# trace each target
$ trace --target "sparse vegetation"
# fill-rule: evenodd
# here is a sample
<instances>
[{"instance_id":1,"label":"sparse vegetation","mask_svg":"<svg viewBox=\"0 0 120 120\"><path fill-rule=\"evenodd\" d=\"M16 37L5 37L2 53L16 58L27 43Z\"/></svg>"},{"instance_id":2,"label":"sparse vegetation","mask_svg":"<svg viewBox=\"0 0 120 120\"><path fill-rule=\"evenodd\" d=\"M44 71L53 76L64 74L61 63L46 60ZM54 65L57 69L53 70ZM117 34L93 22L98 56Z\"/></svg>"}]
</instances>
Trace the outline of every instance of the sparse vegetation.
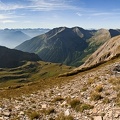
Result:
<instances>
[{"instance_id":1,"label":"sparse vegetation","mask_svg":"<svg viewBox=\"0 0 120 120\"><path fill-rule=\"evenodd\" d=\"M36 112L32 112L34 113L31 113L30 118L31 120L38 119L39 119L40 115Z\"/></svg>"},{"instance_id":2,"label":"sparse vegetation","mask_svg":"<svg viewBox=\"0 0 120 120\"><path fill-rule=\"evenodd\" d=\"M109 82L113 84L114 85L120 85L120 78L112 78L108 80L110 81Z\"/></svg>"},{"instance_id":3,"label":"sparse vegetation","mask_svg":"<svg viewBox=\"0 0 120 120\"><path fill-rule=\"evenodd\" d=\"M76 109L74 110L78 111L80 105L82 104L79 99L74 99L69 102L69 103L73 109Z\"/></svg>"},{"instance_id":4,"label":"sparse vegetation","mask_svg":"<svg viewBox=\"0 0 120 120\"><path fill-rule=\"evenodd\" d=\"M63 101L65 99L59 96L58 96L54 98L53 102Z\"/></svg>"},{"instance_id":5,"label":"sparse vegetation","mask_svg":"<svg viewBox=\"0 0 120 120\"><path fill-rule=\"evenodd\" d=\"M110 101L106 96L103 100L103 103L106 104L110 103Z\"/></svg>"},{"instance_id":6,"label":"sparse vegetation","mask_svg":"<svg viewBox=\"0 0 120 120\"><path fill-rule=\"evenodd\" d=\"M109 92L105 92L106 97L107 96L111 94Z\"/></svg>"},{"instance_id":7,"label":"sparse vegetation","mask_svg":"<svg viewBox=\"0 0 120 120\"><path fill-rule=\"evenodd\" d=\"M102 92L103 88L102 85L98 85L97 87L96 85L95 91L98 92Z\"/></svg>"},{"instance_id":8,"label":"sparse vegetation","mask_svg":"<svg viewBox=\"0 0 120 120\"><path fill-rule=\"evenodd\" d=\"M95 81L95 79L94 78L90 78L87 83L89 85L93 84Z\"/></svg>"},{"instance_id":9,"label":"sparse vegetation","mask_svg":"<svg viewBox=\"0 0 120 120\"><path fill-rule=\"evenodd\" d=\"M49 109L44 109L40 111L42 114L49 115L53 113L55 113L55 109L53 108L47 108Z\"/></svg>"},{"instance_id":10,"label":"sparse vegetation","mask_svg":"<svg viewBox=\"0 0 120 120\"><path fill-rule=\"evenodd\" d=\"M94 108L94 106L87 104L83 103L82 105L81 103L80 110L79 108L80 112L84 112L82 111L92 109Z\"/></svg>"},{"instance_id":11,"label":"sparse vegetation","mask_svg":"<svg viewBox=\"0 0 120 120\"><path fill-rule=\"evenodd\" d=\"M49 115L53 113L55 113L55 109L53 108L49 108L46 112L47 115Z\"/></svg>"},{"instance_id":12,"label":"sparse vegetation","mask_svg":"<svg viewBox=\"0 0 120 120\"><path fill-rule=\"evenodd\" d=\"M90 96L91 98L91 100L95 101L99 100L103 98L100 93L96 92L92 92Z\"/></svg>"},{"instance_id":13,"label":"sparse vegetation","mask_svg":"<svg viewBox=\"0 0 120 120\"><path fill-rule=\"evenodd\" d=\"M73 116L69 115L70 116L65 116L64 113L62 113L54 120L74 120Z\"/></svg>"},{"instance_id":14,"label":"sparse vegetation","mask_svg":"<svg viewBox=\"0 0 120 120\"><path fill-rule=\"evenodd\" d=\"M86 91L88 88L85 84L82 89L82 91Z\"/></svg>"},{"instance_id":15,"label":"sparse vegetation","mask_svg":"<svg viewBox=\"0 0 120 120\"><path fill-rule=\"evenodd\" d=\"M116 102L117 105L120 106L120 91L117 95Z\"/></svg>"},{"instance_id":16,"label":"sparse vegetation","mask_svg":"<svg viewBox=\"0 0 120 120\"><path fill-rule=\"evenodd\" d=\"M70 104L72 108L76 110L78 112L83 112L84 110L88 110L93 108L95 106L92 106L88 104L80 102L80 100L76 99L72 99L74 100L71 100L69 104Z\"/></svg>"}]
</instances>

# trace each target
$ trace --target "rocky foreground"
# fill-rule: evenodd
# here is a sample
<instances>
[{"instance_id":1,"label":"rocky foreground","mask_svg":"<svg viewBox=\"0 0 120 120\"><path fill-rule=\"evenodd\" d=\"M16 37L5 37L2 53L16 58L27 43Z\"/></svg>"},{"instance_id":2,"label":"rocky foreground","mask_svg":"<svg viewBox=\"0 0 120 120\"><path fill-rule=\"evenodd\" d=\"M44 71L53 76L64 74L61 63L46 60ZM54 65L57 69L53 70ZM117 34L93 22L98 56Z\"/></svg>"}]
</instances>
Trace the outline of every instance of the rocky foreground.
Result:
<instances>
[{"instance_id":1,"label":"rocky foreground","mask_svg":"<svg viewBox=\"0 0 120 120\"><path fill-rule=\"evenodd\" d=\"M84 73L75 76L75 78L68 83L59 85L52 88L48 88L48 89L44 91L40 91L33 93L29 95L24 95L18 98L16 98L4 99L0 100L0 120L53 120L120 120L120 107L116 104L120 104L120 94L120 89L119 85L120 77L119 71L120 72L119 62L115 62L117 63L112 63L111 65L103 66L96 70L92 70L83 74Z\"/></svg>"}]
</instances>

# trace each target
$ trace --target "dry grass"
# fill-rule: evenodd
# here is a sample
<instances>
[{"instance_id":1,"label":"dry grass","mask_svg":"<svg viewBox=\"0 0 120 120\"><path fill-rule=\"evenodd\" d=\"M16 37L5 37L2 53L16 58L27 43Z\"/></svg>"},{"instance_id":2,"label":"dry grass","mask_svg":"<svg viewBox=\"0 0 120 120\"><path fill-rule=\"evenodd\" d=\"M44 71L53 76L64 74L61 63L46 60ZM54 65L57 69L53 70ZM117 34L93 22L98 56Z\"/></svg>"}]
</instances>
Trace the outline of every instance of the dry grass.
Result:
<instances>
[{"instance_id":1,"label":"dry grass","mask_svg":"<svg viewBox=\"0 0 120 120\"><path fill-rule=\"evenodd\" d=\"M49 115L56 112L54 108L47 108L49 109L44 109L39 112L42 114Z\"/></svg>"},{"instance_id":2,"label":"dry grass","mask_svg":"<svg viewBox=\"0 0 120 120\"><path fill-rule=\"evenodd\" d=\"M81 103L79 99L74 99L69 102L69 103L73 109L74 109L78 112L83 112L85 110L93 109L95 107L93 106L82 102Z\"/></svg>"},{"instance_id":3,"label":"dry grass","mask_svg":"<svg viewBox=\"0 0 120 120\"><path fill-rule=\"evenodd\" d=\"M109 101L108 97L106 97L103 99L103 103L106 104L110 103L110 99Z\"/></svg>"},{"instance_id":4,"label":"dry grass","mask_svg":"<svg viewBox=\"0 0 120 120\"><path fill-rule=\"evenodd\" d=\"M102 85L98 85L97 87L96 85L95 91L98 92L102 92L103 90L103 86Z\"/></svg>"},{"instance_id":5,"label":"dry grass","mask_svg":"<svg viewBox=\"0 0 120 120\"><path fill-rule=\"evenodd\" d=\"M57 117L56 116L55 120L74 120L73 116L69 115L70 116L65 116L64 113L62 113Z\"/></svg>"},{"instance_id":6,"label":"dry grass","mask_svg":"<svg viewBox=\"0 0 120 120\"><path fill-rule=\"evenodd\" d=\"M53 101L54 102L59 102L64 100L65 99L59 96L57 97L55 97Z\"/></svg>"},{"instance_id":7,"label":"dry grass","mask_svg":"<svg viewBox=\"0 0 120 120\"><path fill-rule=\"evenodd\" d=\"M60 66L59 64L51 63L41 62L37 63L31 62L33 63L29 62L24 65L20 67L11 69L1 69L0 72L1 76L0 83L0 98L4 98L17 97L24 94L28 94L34 92L38 90L42 90L47 88L52 87L55 85L59 85L70 80L70 78L60 78L56 77L61 73L65 73L63 72L69 71L73 68L68 66L62 65ZM7 77L7 80L6 78L6 74L13 77ZM1 80L2 78L2 77L6 80ZM18 77L21 76L23 77ZM26 75L27 73L27 77Z\"/></svg>"},{"instance_id":8,"label":"dry grass","mask_svg":"<svg viewBox=\"0 0 120 120\"><path fill-rule=\"evenodd\" d=\"M100 93L96 92L92 92L90 96L91 98L91 100L95 101L99 100L103 98Z\"/></svg>"},{"instance_id":9,"label":"dry grass","mask_svg":"<svg viewBox=\"0 0 120 120\"><path fill-rule=\"evenodd\" d=\"M94 78L90 78L87 82L87 85L91 85L91 84L95 83L95 79Z\"/></svg>"}]
</instances>

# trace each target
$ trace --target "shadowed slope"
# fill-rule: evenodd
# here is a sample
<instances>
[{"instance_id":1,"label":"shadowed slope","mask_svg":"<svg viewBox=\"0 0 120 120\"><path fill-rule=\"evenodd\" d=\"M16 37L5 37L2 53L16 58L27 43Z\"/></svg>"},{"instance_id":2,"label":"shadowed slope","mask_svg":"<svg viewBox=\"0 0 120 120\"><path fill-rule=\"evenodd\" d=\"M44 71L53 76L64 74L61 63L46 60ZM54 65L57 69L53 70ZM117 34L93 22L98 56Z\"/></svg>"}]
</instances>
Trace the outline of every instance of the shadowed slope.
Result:
<instances>
[{"instance_id":1,"label":"shadowed slope","mask_svg":"<svg viewBox=\"0 0 120 120\"><path fill-rule=\"evenodd\" d=\"M8 67L8 68L15 67L19 66L23 64L22 61L36 61L41 60L38 55L37 55L33 53L28 53L17 50L11 49L5 48L7 47L0 46L0 66L1 68Z\"/></svg>"}]
</instances>

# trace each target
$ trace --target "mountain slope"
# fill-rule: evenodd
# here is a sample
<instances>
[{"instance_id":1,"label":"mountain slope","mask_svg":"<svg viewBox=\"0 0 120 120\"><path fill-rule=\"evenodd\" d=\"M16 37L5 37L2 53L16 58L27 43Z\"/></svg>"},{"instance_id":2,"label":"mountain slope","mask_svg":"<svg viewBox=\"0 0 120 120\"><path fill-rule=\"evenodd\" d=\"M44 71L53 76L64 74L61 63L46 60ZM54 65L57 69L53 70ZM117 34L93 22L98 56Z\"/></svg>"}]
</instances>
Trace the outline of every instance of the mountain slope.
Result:
<instances>
[{"instance_id":1,"label":"mountain slope","mask_svg":"<svg viewBox=\"0 0 120 120\"><path fill-rule=\"evenodd\" d=\"M108 30L104 29L96 30L86 30L82 28L78 27L69 28L63 27L59 27L61 28L55 28L47 33L33 38L23 43L16 47L16 49L21 50L27 52L33 52L37 54L45 61L60 63L73 66L79 66L84 63L87 58L94 52L103 44L111 38L111 36L114 36L120 34L119 31L120 30Z\"/></svg>"},{"instance_id":2,"label":"mountain slope","mask_svg":"<svg viewBox=\"0 0 120 120\"><path fill-rule=\"evenodd\" d=\"M84 64L84 66L91 66L105 61L109 60L114 57L118 54L120 54L120 35L112 38L101 46L98 50L94 52Z\"/></svg>"},{"instance_id":3,"label":"mountain slope","mask_svg":"<svg viewBox=\"0 0 120 120\"><path fill-rule=\"evenodd\" d=\"M52 62L63 63L69 65L78 58L87 46L86 39L88 39L93 35L90 32L85 30L81 28L76 27L71 29L70 28L62 27L60 28L56 28L52 30L47 33L36 37L28 41L27 41L16 47L16 49L25 51L29 52L33 52L38 54L44 61L48 61Z\"/></svg>"},{"instance_id":4,"label":"mountain slope","mask_svg":"<svg viewBox=\"0 0 120 120\"><path fill-rule=\"evenodd\" d=\"M108 40L112 37L111 36L109 30L104 29L100 29L98 30L93 32L93 36L89 39L87 41L88 46L84 51L82 54L82 56L78 59L84 62L81 63L84 63L87 58L94 52L103 44Z\"/></svg>"},{"instance_id":5,"label":"mountain slope","mask_svg":"<svg viewBox=\"0 0 120 120\"><path fill-rule=\"evenodd\" d=\"M98 48L99 49L95 51L85 62L85 63L72 71L68 73L64 73L64 74L58 76L70 76L76 74L80 72L83 72L87 70L91 69L100 65L101 64L114 58L116 58L120 56L120 35L115 37L114 37L105 42L102 46Z\"/></svg>"},{"instance_id":6,"label":"mountain slope","mask_svg":"<svg viewBox=\"0 0 120 120\"><path fill-rule=\"evenodd\" d=\"M8 67L6 68L16 67L21 65L24 63L21 61L37 61L41 59L37 56L39 55L35 55L34 53L28 53L12 49L9 49L5 47L0 46L0 68Z\"/></svg>"}]
</instances>

